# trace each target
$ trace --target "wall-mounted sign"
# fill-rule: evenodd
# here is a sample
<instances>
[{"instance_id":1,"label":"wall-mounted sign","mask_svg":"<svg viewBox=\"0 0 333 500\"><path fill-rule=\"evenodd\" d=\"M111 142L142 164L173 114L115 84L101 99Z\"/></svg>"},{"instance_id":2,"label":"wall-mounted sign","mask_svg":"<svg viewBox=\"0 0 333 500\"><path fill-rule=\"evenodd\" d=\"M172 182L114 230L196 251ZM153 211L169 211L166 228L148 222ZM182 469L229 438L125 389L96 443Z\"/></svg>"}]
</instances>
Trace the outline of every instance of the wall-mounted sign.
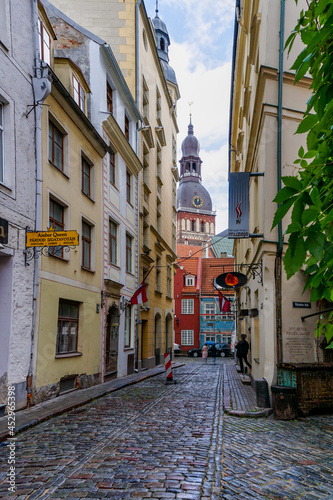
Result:
<instances>
[{"instance_id":1,"label":"wall-mounted sign","mask_svg":"<svg viewBox=\"0 0 333 500\"><path fill-rule=\"evenodd\" d=\"M56 231L50 227L50 230L43 232L26 232L26 247L36 247L69 246L79 246L79 236L76 230L62 231Z\"/></svg>"},{"instance_id":2,"label":"wall-mounted sign","mask_svg":"<svg viewBox=\"0 0 333 500\"><path fill-rule=\"evenodd\" d=\"M297 302L295 301L291 304L293 304L293 308L297 308L310 309L311 307L311 303L309 302Z\"/></svg>"},{"instance_id":3,"label":"wall-mounted sign","mask_svg":"<svg viewBox=\"0 0 333 500\"><path fill-rule=\"evenodd\" d=\"M0 243L3 244L8 244L8 221L4 219L0 218Z\"/></svg>"},{"instance_id":4,"label":"wall-mounted sign","mask_svg":"<svg viewBox=\"0 0 333 500\"><path fill-rule=\"evenodd\" d=\"M248 172L229 173L229 213L228 234L228 238L249 238L249 174Z\"/></svg>"},{"instance_id":5,"label":"wall-mounted sign","mask_svg":"<svg viewBox=\"0 0 333 500\"><path fill-rule=\"evenodd\" d=\"M216 284L222 288L235 289L239 288L247 283L247 278L244 274L237 272L231 272L227 273L224 273L220 275L216 278Z\"/></svg>"}]
</instances>

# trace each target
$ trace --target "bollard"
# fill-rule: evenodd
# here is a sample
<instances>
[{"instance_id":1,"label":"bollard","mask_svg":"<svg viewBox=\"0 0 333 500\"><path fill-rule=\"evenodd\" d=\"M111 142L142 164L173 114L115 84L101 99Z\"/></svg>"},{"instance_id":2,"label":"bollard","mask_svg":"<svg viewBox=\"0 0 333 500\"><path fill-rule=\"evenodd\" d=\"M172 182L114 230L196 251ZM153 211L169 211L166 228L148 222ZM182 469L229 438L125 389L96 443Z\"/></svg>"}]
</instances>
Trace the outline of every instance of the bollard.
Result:
<instances>
[{"instance_id":1,"label":"bollard","mask_svg":"<svg viewBox=\"0 0 333 500\"><path fill-rule=\"evenodd\" d=\"M167 377L166 380L167 383L172 383L174 382L173 379L171 365L171 358L169 353L164 353L165 364L166 374Z\"/></svg>"},{"instance_id":2,"label":"bollard","mask_svg":"<svg viewBox=\"0 0 333 500\"><path fill-rule=\"evenodd\" d=\"M262 408L270 408L270 401L268 388L268 384L265 378L260 378L256 380L255 381L255 387L256 393L257 407Z\"/></svg>"}]
</instances>

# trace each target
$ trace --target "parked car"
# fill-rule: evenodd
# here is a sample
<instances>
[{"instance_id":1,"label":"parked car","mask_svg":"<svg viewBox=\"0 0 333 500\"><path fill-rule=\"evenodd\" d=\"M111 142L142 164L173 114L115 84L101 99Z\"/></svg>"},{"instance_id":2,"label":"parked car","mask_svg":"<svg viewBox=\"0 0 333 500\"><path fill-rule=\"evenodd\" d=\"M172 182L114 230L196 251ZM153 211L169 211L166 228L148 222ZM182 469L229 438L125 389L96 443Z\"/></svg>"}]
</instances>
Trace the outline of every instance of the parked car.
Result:
<instances>
[{"instance_id":1,"label":"parked car","mask_svg":"<svg viewBox=\"0 0 333 500\"><path fill-rule=\"evenodd\" d=\"M177 355L175 354L179 354L181 353L181 349L179 344L174 343L174 354Z\"/></svg>"},{"instance_id":2,"label":"parked car","mask_svg":"<svg viewBox=\"0 0 333 500\"><path fill-rule=\"evenodd\" d=\"M215 346L217 350L216 356L220 357L231 356L232 356L232 352L230 346L227 344L216 344ZM200 357L202 356L202 352L201 348L193 348L188 351L188 355L192 357ZM208 354L208 356L212 357L211 349L212 345L209 345Z\"/></svg>"}]
</instances>

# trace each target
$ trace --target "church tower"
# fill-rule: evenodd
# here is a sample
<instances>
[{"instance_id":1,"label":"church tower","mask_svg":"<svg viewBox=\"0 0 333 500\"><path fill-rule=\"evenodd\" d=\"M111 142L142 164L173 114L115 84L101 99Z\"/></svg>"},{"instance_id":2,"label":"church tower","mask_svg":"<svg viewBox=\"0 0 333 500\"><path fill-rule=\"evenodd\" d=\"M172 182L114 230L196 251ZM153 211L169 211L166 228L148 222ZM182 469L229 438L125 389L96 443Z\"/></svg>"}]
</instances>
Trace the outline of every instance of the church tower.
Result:
<instances>
[{"instance_id":1,"label":"church tower","mask_svg":"<svg viewBox=\"0 0 333 500\"><path fill-rule=\"evenodd\" d=\"M208 192L202 184L201 169L202 161L199 155L200 149L199 141L194 135L194 131L191 119L188 128L188 134L182 144L182 157L180 161L180 178L177 193L177 243L199 246L202 246L209 241L215 234L215 220L216 214L212 209L212 203L211 198Z\"/></svg>"}]
</instances>

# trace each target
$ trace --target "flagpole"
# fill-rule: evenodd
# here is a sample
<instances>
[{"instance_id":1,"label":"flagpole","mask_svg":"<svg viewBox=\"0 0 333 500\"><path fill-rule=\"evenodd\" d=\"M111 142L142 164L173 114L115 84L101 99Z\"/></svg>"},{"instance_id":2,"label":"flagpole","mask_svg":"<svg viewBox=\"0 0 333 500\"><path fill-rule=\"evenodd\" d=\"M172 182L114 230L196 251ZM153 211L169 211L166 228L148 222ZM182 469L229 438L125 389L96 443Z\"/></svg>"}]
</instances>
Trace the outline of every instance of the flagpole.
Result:
<instances>
[{"instance_id":1,"label":"flagpole","mask_svg":"<svg viewBox=\"0 0 333 500\"><path fill-rule=\"evenodd\" d=\"M149 270L145 276L144 277L141 283L139 284L141 285L143 284L150 273L155 266L154 264Z\"/></svg>"}]
</instances>

